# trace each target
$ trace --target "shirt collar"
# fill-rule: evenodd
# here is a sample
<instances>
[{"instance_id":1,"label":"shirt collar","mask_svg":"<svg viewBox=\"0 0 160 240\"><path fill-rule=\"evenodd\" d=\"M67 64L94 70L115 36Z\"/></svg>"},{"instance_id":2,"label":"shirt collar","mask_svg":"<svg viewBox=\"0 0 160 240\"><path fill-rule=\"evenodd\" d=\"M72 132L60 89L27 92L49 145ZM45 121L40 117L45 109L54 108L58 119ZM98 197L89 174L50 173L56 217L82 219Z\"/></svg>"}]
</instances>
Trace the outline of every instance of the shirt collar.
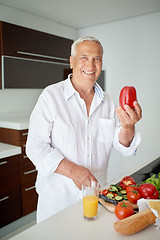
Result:
<instances>
[{"instance_id":1,"label":"shirt collar","mask_svg":"<svg viewBox=\"0 0 160 240\"><path fill-rule=\"evenodd\" d=\"M69 74L68 77L65 82L65 90L64 88L65 93L66 101L72 96L73 96L76 91L73 86L71 82L71 80L72 74ZM104 96L104 92L98 83L96 82L94 86L95 93L97 94L101 101L102 99L103 101Z\"/></svg>"},{"instance_id":2,"label":"shirt collar","mask_svg":"<svg viewBox=\"0 0 160 240\"><path fill-rule=\"evenodd\" d=\"M66 101L73 95L74 95L74 94L76 91L73 86L71 82L71 80L72 74L69 74L67 79L66 80L64 84L64 89Z\"/></svg>"},{"instance_id":3,"label":"shirt collar","mask_svg":"<svg viewBox=\"0 0 160 240\"><path fill-rule=\"evenodd\" d=\"M98 83L96 82L94 86L95 93L97 94L101 101L102 100L104 99L104 92Z\"/></svg>"}]
</instances>

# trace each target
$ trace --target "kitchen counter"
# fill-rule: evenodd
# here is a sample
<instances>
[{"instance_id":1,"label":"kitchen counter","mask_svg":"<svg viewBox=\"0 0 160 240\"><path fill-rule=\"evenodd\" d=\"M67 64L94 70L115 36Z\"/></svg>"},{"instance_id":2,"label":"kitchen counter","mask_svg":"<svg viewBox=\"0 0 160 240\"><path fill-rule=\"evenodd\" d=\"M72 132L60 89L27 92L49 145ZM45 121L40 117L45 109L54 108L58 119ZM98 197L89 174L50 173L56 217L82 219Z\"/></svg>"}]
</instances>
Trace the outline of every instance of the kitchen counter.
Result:
<instances>
[{"instance_id":1,"label":"kitchen counter","mask_svg":"<svg viewBox=\"0 0 160 240\"><path fill-rule=\"evenodd\" d=\"M21 154L21 148L20 146L16 146L8 144L2 143L0 141L0 159L16 155Z\"/></svg>"},{"instance_id":2,"label":"kitchen counter","mask_svg":"<svg viewBox=\"0 0 160 240\"><path fill-rule=\"evenodd\" d=\"M12 116L6 116L0 117L0 127L2 128L6 128L20 130L28 129L29 125L29 116L14 116L10 115Z\"/></svg>"},{"instance_id":3,"label":"kitchen counter","mask_svg":"<svg viewBox=\"0 0 160 240\"><path fill-rule=\"evenodd\" d=\"M12 238L12 240L26 240L31 239L46 240L50 240L57 239L55 240L73 239L80 240L84 239L91 240L101 240L105 239L114 240L126 240L130 239L139 240L143 239L148 240L154 239L155 240L160 240L160 230L156 229L156 225L151 225L139 232L133 235L127 236L121 235L116 232L113 227L113 223L118 220L115 215L104 208L103 206L99 205L99 214L97 219L92 221L88 221L83 218L82 213L83 215L82 204L82 200L79 200L78 202L67 208L59 213L28 229Z\"/></svg>"}]
</instances>

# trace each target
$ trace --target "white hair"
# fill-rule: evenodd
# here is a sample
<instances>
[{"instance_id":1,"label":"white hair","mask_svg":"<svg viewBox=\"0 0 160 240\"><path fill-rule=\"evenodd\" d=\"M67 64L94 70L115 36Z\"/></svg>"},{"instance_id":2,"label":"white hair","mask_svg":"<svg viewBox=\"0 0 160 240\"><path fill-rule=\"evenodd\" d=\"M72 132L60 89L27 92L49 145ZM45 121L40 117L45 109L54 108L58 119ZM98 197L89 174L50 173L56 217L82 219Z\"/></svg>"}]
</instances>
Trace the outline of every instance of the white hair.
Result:
<instances>
[{"instance_id":1,"label":"white hair","mask_svg":"<svg viewBox=\"0 0 160 240\"><path fill-rule=\"evenodd\" d=\"M102 50L102 55L103 53L103 47L100 41L94 37L90 36L86 36L88 37L83 37L79 39L74 42L73 43L71 47L71 55L73 58L76 54L76 46L80 43L86 41L92 41L97 42L100 46Z\"/></svg>"}]
</instances>

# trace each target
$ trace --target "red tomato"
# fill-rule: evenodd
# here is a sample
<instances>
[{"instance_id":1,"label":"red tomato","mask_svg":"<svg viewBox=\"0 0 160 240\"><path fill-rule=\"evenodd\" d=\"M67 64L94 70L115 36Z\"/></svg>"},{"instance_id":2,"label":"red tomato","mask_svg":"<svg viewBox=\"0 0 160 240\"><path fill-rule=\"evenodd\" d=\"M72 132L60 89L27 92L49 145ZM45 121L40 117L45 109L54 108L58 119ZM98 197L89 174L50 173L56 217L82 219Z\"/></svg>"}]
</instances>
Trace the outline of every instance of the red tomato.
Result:
<instances>
[{"instance_id":1,"label":"red tomato","mask_svg":"<svg viewBox=\"0 0 160 240\"><path fill-rule=\"evenodd\" d=\"M140 191L141 197L142 197L146 199L158 199L159 197L159 193L155 186L153 184L149 183L143 183L145 184L141 184L138 189L139 193Z\"/></svg>"},{"instance_id":2,"label":"red tomato","mask_svg":"<svg viewBox=\"0 0 160 240\"><path fill-rule=\"evenodd\" d=\"M130 185L126 187L126 193L130 192L128 191L138 190L138 187L135 185Z\"/></svg>"},{"instance_id":3,"label":"red tomato","mask_svg":"<svg viewBox=\"0 0 160 240\"><path fill-rule=\"evenodd\" d=\"M130 216L134 214L134 210L130 203L123 201L121 202L120 202L116 205L115 210L115 214L118 219L121 220Z\"/></svg>"},{"instance_id":4,"label":"red tomato","mask_svg":"<svg viewBox=\"0 0 160 240\"><path fill-rule=\"evenodd\" d=\"M141 197L140 193L136 190L132 190L134 191L130 191L127 193L127 197L129 201L130 202L134 204L138 203L137 202Z\"/></svg>"}]
</instances>

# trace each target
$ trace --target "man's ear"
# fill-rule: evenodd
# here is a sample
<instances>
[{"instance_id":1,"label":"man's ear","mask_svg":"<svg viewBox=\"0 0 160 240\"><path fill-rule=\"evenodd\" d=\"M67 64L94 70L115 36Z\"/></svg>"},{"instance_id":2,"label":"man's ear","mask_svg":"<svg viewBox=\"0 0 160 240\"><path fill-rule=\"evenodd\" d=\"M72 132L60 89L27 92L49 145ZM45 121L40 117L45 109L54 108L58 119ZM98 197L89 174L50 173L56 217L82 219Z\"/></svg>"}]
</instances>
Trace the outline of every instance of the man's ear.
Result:
<instances>
[{"instance_id":1,"label":"man's ear","mask_svg":"<svg viewBox=\"0 0 160 240\"><path fill-rule=\"evenodd\" d=\"M73 66L73 60L71 55L70 57L70 67L72 70Z\"/></svg>"}]
</instances>

